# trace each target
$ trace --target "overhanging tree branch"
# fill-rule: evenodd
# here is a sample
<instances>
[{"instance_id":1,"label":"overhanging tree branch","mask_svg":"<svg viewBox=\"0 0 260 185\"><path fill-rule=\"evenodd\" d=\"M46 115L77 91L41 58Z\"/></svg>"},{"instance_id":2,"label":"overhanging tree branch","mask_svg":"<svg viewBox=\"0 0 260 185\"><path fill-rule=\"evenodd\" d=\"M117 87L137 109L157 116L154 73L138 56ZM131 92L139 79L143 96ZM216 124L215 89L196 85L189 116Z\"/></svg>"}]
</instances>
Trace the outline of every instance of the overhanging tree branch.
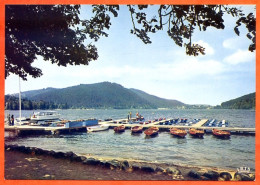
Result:
<instances>
[{"instance_id":1,"label":"overhanging tree branch","mask_svg":"<svg viewBox=\"0 0 260 185\"><path fill-rule=\"evenodd\" d=\"M119 5L92 5L92 17L88 19L79 19L80 5L6 5L5 36L5 78L11 74L16 74L25 80L30 75L35 78L42 75L42 70L32 66L38 55L43 57L43 59L59 66L74 65L87 65L92 61L98 59L98 53L96 48L92 41L96 42L103 36L108 37L107 31L111 25L111 17L118 17ZM208 27L213 27L217 29L225 29L223 16L225 13L237 18L234 30L237 35L240 34L239 29L241 25L245 25L248 32L246 36L252 42L249 47L249 51L255 51L256 21L255 15L251 13L244 15L243 11L231 6L219 5L160 5L152 18L148 18L147 11L153 5L128 5L133 26L131 33L135 35L139 38L146 44L152 43L149 35L165 29L169 37L180 47L186 47L186 54L194 56L201 54L205 54L205 48L197 44L192 44L192 34L196 28L202 31L206 31Z\"/></svg>"}]
</instances>

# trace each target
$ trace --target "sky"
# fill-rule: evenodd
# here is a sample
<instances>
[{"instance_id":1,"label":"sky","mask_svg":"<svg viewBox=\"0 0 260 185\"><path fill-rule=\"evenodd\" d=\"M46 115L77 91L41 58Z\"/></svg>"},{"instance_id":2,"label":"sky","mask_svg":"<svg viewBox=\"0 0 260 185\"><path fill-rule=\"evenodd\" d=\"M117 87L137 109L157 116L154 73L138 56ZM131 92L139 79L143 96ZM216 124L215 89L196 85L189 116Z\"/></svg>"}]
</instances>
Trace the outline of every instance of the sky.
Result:
<instances>
[{"instance_id":1,"label":"sky","mask_svg":"<svg viewBox=\"0 0 260 185\"><path fill-rule=\"evenodd\" d=\"M218 30L213 28L209 28L204 32L197 29L192 37L192 41L201 45L206 48L206 55L202 55L197 57L191 56L187 56L184 48L175 45L174 41L169 38L166 31L161 31L151 35L152 44L146 45L138 38L130 32L132 25L130 14L126 6L121 6L118 18L112 18L112 24L107 37L102 37L99 41L95 43L98 49L99 58L88 65L60 67L48 61L44 61L40 56L36 62L32 65L42 69L43 75L36 79L29 77L27 81L21 81L21 91L41 89L49 87L62 88L83 84L89 84L107 81L120 84L126 88L135 88L162 98L179 100L187 104L199 104L218 105L225 101L239 97L249 93L255 92L256 80L255 75L255 52L247 51L251 41L246 37L246 31L244 27L240 28L240 37L234 33L235 21L231 16L225 16L225 23L226 26L224 30ZM5 94L19 93L19 77L15 75L10 75L5 82ZM246 12L255 12L254 6L246 5L238 5ZM81 16L84 17L89 14L89 7L83 5Z\"/></svg>"}]
</instances>

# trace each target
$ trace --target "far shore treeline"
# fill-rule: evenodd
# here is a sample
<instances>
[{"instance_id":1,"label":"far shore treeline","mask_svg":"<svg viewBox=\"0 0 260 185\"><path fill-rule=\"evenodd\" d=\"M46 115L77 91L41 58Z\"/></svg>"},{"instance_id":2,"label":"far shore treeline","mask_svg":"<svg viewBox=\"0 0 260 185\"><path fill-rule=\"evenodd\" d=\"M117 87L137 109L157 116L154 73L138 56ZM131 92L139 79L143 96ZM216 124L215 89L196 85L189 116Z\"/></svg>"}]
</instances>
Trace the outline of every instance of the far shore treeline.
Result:
<instances>
[{"instance_id":1,"label":"far shore treeline","mask_svg":"<svg viewBox=\"0 0 260 185\"><path fill-rule=\"evenodd\" d=\"M76 86L59 89L51 88L23 92L22 97L21 106L22 110L34 110L38 109L42 110L55 109L157 109L161 108L176 109L255 109L255 92L229 101L224 102L217 106L203 105L189 105L176 100L163 99L146 93L136 89L128 89L116 83L102 82L103 83L89 84L83 84ZM19 102L18 93L13 95L5 95L5 110L19 110Z\"/></svg>"},{"instance_id":2,"label":"far shore treeline","mask_svg":"<svg viewBox=\"0 0 260 185\"><path fill-rule=\"evenodd\" d=\"M57 109L67 109L69 108L67 104L56 104L52 102L41 101L37 101L25 99L22 99L21 104L21 109L24 110L40 110ZM6 95L5 98L5 110L19 110L19 100L18 98L14 96Z\"/></svg>"}]
</instances>

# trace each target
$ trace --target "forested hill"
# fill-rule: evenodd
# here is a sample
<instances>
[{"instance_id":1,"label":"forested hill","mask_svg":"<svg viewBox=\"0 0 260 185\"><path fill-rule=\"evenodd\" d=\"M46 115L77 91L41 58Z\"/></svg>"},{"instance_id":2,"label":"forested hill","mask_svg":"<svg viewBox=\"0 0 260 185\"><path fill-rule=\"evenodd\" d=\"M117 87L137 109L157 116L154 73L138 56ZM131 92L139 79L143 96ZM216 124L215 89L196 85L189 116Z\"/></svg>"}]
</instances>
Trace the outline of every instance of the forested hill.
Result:
<instances>
[{"instance_id":1,"label":"forested hill","mask_svg":"<svg viewBox=\"0 0 260 185\"><path fill-rule=\"evenodd\" d=\"M114 83L106 82L91 84L83 84L75 86L60 89L50 88L38 90L23 92L22 96L26 105L23 105L24 109L31 109L32 105L30 101L34 102L35 106L40 109L57 108L112 108L116 109L133 108L175 108L186 105L184 103L174 100L169 100L150 95L142 91L138 90L128 89L118 84ZM17 107L17 105L13 106L14 102L19 103L8 96L6 96L6 109L13 109L13 107ZM30 108L26 108L27 105L30 105ZM10 101L7 100L12 100L12 104Z\"/></svg>"},{"instance_id":2,"label":"forested hill","mask_svg":"<svg viewBox=\"0 0 260 185\"><path fill-rule=\"evenodd\" d=\"M221 108L234 109L255 109L255 93L250 93L252 94L248 94L235 99L230 100L222 103L221 106Z\"/></svg>"},{"instance_id":3,"label":"forested hill","mask_svg":"<svg viewBox=\"0 0 260 185\"><path fill-rule=\"evenodd\" d=\"M175 100L164 99L153 95L148 94L143 91L136 89L131 88L130 90L135 93L140 97L156 106L160 108L167 108L180 107L185 105L185 104L179 101Z\"/></svg>"}]
</instances>

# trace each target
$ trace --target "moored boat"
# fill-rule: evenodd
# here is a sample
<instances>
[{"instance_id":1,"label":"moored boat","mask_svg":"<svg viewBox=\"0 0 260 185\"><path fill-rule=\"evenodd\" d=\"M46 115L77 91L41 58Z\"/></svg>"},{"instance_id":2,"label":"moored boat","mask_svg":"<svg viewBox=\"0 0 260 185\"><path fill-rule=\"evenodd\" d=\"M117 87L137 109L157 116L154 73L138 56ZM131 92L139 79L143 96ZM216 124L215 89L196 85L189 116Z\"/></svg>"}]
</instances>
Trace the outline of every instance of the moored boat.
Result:
<instances>
[{"instance_id":1,"label":"moored boat","mask_svg":"<svg viewBox=\"0 0 260 185\"><path fill-rule=\"evenodd\" d=\"M14 125L28 125L30 122L30 118L22 117L20 118L18 118L14 119Z\"/></svg>"},{"instance_id":2,"label":"moored boat","mask_svg":"<svg viewBox=\"0 0 260 185\"><path fill-rule=\"evenodd\" d=\"M170 133L175 136L184 138L187 134L187 131L186 130L173 127L171 128L170 129Z\"/></svg>"},{"instance_id":3,"label":"moored boat","mask_svg":"<svg viewBox=\"0 0 260 185\"><path fill-rule=\"evenodd\" d=\"M216 129L213 129L212 132L213 135L218 137L225 138L229 138L231 134L230 133L229 131L220 130Z\"/></svg>"},{"instance_id":4,"label":"moored boat","mask_svg":"<svg viewBox=\"0 0 260 185\"><path fill-rule=\"evenodd\" d=\"M52 120L58 120L60 118L60 114L59 114L55 111L39 111L41 112L36 112L32 115L30 119L35 121L39 121Z\"/></svg>"},{"instance_id":5,"label":"moored boat","mask_svg":"<svg viewBox=\"0 0 260 185\"><path fill-rule=\"evenodd\" d=\"M87 131L90 132L95 132L107 130L109 128L109 124L102 124L95 126L87 127Z\"/></svg>"},{"instance_id":6,"label":"moored boat","mask_svg":"<svg viewBox=\"0 0 260 185\"><path fill-rule=\"evenodd\" d=\"M154 136L158 134L159 130L159 128L154 126L152 127L150 127L146 130L143 132L148 136Z\"/></svg>"},{"instance_id":7,"label":"moored boat","mask_svg":"<svg viewBox=\"0 0 260 185\"><path fill-rule=\"evenodd\" d=\"M143 129L143 127L141 126L135 126L131 128L131 132L134 133L142 133Z\"/></svg>"},{"instance_id":8,"label":"moored boat","mask_svg":"<svg viewBox=\"0 0 260 185\"><path fill-rule=\"evenodd\" d=\"M79 127L77 128L85 127L94 126L98 125L98 120L94 118L89 118L91 119L82 120L78 120L68 121L65 123L65 127L68 128L75 128Z\"/></svg>"},{"instance_id":9,"label":"moored boat","mask_svg":"<svg viewBox=\"0 0 260 185\"><path fill-rule=\"evenodd\" d=\"M203 137L205 132L204 131L203 129L190 128L189 131L189 133L191 136L198 137L202 138Z\"/></svg>"},{"instance_id":10,"label":"moored boat","mask_svg":"<svg viewBox=\"0 0 260 185\"><path fill-rule=\"evenodd\" d=\"M125 125L119 125L121 126L114 127L114 131L117 132L124 132L125 130Z\"/></svg>"}]
</instances>

